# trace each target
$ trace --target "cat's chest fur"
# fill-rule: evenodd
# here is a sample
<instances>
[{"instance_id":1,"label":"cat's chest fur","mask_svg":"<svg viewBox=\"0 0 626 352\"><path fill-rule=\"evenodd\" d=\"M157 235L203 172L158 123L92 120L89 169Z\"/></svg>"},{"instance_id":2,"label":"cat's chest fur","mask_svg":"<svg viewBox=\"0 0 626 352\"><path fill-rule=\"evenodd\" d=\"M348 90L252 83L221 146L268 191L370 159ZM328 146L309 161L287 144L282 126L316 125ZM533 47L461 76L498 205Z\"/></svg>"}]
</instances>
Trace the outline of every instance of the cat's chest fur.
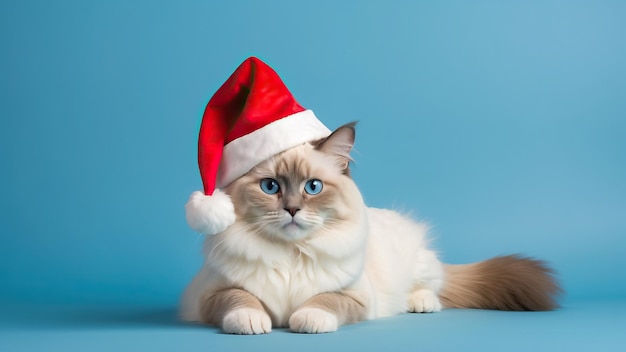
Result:
<instances>
[{"instance_id":1,"label":"cat's chest fur","mask_svg":"<svg viewBox=\"0 0 626 352\"><path fill-rule=\"evenodd\" d=\"M258 238L249 238L245 240L237 240L232 235L222 242L217 238L207 243L208 261L209 269L222 277L224 286L241 287L258 297L265 305L276 326L284 326L294 310L312 296L324 292L330 292L348 287L362 277L365 251L358 247L349 255L338 255L319 250L319 243L312 241L296 244L292 243L286 244L268 242Z\"/></svg>"}]
</instances>

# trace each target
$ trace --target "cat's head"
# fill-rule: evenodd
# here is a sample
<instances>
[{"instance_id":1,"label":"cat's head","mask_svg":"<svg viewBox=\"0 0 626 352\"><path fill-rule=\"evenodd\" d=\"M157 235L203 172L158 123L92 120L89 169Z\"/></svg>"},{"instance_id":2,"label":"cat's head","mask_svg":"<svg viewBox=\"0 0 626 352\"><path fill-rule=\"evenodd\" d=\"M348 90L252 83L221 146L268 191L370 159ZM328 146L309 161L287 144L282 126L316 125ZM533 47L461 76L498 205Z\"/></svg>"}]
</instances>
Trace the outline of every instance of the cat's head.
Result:
<instances>
[{"instance_id":1,"label":"cat's head","mask_svg":"<svg viewBox=\"0 0 626 352\"><path fill-rule=\"evenodd\" d=\"M362 199L350 176L349 168L350 152L354 143L355 133L354 122L339 128L328 137L322 140L304 144L281 153L261 163L227 187L226 192L230 195L235 206L237 222L259 235L272 240L292 242L310 238L329 229L340 228L345 224L352 222L361 209Z\"/></svg>"}]
</instances>

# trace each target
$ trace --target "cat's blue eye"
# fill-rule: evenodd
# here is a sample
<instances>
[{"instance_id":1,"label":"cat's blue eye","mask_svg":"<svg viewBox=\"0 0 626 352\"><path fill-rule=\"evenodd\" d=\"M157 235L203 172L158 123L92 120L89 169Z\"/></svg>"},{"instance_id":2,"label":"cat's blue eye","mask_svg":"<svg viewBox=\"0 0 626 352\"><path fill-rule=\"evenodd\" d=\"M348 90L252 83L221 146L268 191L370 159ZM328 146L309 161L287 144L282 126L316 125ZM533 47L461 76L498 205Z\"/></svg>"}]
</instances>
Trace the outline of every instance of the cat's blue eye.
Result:
<instances>
[{"instance_id":1,"label":"cat's blue eye","mask_svg":"<svg viewBox=\"0 0 626 352\"><path fill-rule=\"evenodd\" d=\"M278 193L280 189L280 187L277 181L273 179L269 178L265 178L260 181L260 187L262 190L264 192L271 195Z\"/></svg>"},{"instance_id":2,"label":"cat's blue eye","mask_svg":"<svg viewBox=\"0 0 626 352\"><path fill-rule=\"evenodd\" d=\"M305 184L304 188L305 192L311 195L315 195L319 194L322 190L323 188L323 184L321 180L317 179L312 179L308 181Z\"/></svg>"}]
</instances>

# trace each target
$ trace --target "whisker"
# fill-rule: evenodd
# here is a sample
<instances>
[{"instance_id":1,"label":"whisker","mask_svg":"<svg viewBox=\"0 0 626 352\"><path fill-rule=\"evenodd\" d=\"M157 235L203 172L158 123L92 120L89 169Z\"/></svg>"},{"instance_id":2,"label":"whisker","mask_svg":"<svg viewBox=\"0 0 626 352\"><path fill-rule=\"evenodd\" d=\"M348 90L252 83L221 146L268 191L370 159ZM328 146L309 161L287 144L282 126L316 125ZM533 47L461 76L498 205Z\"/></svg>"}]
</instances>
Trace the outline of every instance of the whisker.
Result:
<instances>
[{"instance_id":1,"label":"whisker","mask_svg":"<svg viewBox=\"0 0 626 352\"><path fill-rule=\"evenodd\" d=\"M215 244L214 245L210 252L207 254L206 258L208 259L213 257L213 253L219 248L223 245L222 244L226 241L226 236L224 236L220 241Z\"/></svg>"}]
</instances>

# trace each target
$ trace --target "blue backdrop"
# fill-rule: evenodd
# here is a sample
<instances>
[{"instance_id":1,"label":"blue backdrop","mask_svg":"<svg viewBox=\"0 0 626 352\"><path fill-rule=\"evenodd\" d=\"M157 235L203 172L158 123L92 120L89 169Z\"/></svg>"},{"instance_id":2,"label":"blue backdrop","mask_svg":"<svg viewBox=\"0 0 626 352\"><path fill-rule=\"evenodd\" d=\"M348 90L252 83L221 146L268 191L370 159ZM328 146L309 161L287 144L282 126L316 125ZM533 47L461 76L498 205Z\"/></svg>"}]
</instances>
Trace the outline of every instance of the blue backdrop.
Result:
<instances>
[{"instance_id":1,"label":"blue backdrop","mask_svg":"<svg viewBox=\"0 0 626 352\"><path fill-rule=\"evenodd\" d=\"M495 255L520 252L548 260L557 269L570 299L626 297L626 23L625 1L478 1L316 2L104 1L3 1L0 6L0 300L6 302L73 303L174 303L201 263L201 238L186 226L183 207L190 193L202 187L196 161L197 132L204 104L243 59L255 54L275 68L298 100L331 128L359 119L353 174L370 206L401 209L433 224L433 244L448 263L477 261Z\"/></svg>"}]
</instances>

